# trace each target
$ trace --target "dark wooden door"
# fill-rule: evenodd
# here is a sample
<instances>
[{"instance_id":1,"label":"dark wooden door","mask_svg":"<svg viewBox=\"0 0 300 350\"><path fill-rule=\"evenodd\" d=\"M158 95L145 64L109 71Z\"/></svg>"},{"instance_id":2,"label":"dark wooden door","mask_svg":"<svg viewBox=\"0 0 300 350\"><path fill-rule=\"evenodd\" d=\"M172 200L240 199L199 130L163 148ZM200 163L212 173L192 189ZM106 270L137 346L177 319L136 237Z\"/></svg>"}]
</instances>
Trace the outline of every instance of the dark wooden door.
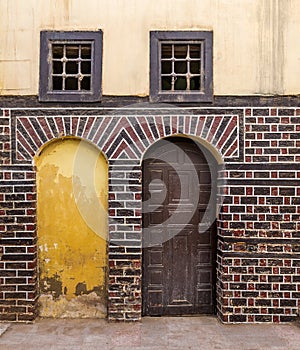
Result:
<instances>
[{"instance_id":1,"label":"dark wooden door","mask_svg":"<svg viewBox=\"0 0 300 350\"><path fill-rule=\"evenodd\" d=\"M163 315L206 314L214 313L215 303L216 235L215 218L215 187L214 177L210 175L215 172L215 165L213 159L209 163L198 145L189 139L176 137L157 143L146 156L143 165L143 290L143 315Z\"/></svg>"}]
</instances>

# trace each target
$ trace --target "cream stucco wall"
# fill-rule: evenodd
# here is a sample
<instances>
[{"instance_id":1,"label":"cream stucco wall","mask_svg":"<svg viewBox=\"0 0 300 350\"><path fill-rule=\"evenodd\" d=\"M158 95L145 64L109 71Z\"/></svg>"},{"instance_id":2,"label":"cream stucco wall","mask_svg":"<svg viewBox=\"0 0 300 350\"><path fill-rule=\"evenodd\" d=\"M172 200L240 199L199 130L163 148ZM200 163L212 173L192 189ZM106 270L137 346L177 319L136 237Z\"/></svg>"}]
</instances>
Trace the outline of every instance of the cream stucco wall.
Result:
<instances>
[{"instance_id":1,"label":"cream stucco wall","mask_svg":"<svg viewBox=\"0 0 300 350\"><path fill-rule=\"evenodd\" d=\"M212 30L214 34L214 95L281 94L300 94L299 78L300 72L300 0L84 0L0 0L0 95L29 95L38 93L39 69L39 34L41 30L93 30L102 29L104 34L103 59L103 95L135 95L144 96L149 94L149 30Z\"/></svg>"}]
</instances>

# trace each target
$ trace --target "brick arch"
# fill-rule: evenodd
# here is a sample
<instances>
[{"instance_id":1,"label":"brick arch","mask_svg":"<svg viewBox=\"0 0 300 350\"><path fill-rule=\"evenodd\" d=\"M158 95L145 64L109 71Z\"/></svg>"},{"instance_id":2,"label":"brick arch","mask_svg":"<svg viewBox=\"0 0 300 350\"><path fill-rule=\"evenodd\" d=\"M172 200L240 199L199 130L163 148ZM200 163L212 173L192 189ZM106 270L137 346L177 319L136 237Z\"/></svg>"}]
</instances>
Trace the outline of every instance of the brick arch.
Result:
<instances>
[{"instance_id":1,"label":"brick arch","mask_svg":"<svg viewBox=\"0 0 300 350\"><path fill-rule=\"evenodd\" d=\"M66 136L74 136L83 138L90 141L96 145L106 154L108 159L141 159L142 155L149 146L158 139L175 134L184 134L198 137L212 145L221 154L224 159L238 158L241 154L239 138L239 117L235 115L181 115L163 116L159 115L153 116L109 116L22 116L16 118L15 132L16 136L15 147L15 160L19 163L29 163L42 145L54 138Z\"/></svg>"},{"instance_id":2,"label":"brick arch","mask_svg":"<svg viewBox=\"0 0 300 350\"><path fill-rule=\"evenodd\" d=\"M101 149L98 144L100 134L103 128L101 128L103 120L96 117L82 116L24 116L16 118L15 135L16 133L16 161L19 163L26 163L31 159L49 142L68 136L80 138L90 142Z\"/></svg>"},{"instance_id":3,"label":"brick arch","mask_svg":"<svg viewBox=\"0 0 300 350\"><path fill-rule=\"evenodd\" d=\"M111 159L125 158L132 159L141 159L143 154L151 144L160 139L169 136L179 134L185 134L191 136L196 136L212 145L222 157L226 158L239 157L239 151L238 122L238 116L177 116L139 116L137 117L129 116L118 118L116 123L113 128L106 127L111 130L108 138L103 146L103 149Z\"/></svg>"}]
</instances>

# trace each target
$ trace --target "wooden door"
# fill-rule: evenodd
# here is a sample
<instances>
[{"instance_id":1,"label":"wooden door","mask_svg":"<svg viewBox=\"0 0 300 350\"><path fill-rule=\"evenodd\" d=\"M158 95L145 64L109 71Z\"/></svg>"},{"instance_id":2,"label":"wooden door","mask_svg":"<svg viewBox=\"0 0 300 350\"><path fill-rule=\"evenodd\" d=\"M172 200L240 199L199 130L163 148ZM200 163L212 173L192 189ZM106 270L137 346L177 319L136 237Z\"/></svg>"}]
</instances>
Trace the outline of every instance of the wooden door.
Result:
<instances>
[{"instance_id":1,"label":"wooden door","mask_svg":"<svg viewBox=\"0 0 300 350\"><path fill-rule=\"evenodd\" d=\"M215 303L216 228L215 223L215 191L216 185L211 173L216 173L213 158L209 163L199 145L186 138L173 137L155 144L147 154L143 163L143 292L143 315L163 315L206 314L214 313ZM212 222L206 228L203 220Z\"/></svg>"}]
</instances>

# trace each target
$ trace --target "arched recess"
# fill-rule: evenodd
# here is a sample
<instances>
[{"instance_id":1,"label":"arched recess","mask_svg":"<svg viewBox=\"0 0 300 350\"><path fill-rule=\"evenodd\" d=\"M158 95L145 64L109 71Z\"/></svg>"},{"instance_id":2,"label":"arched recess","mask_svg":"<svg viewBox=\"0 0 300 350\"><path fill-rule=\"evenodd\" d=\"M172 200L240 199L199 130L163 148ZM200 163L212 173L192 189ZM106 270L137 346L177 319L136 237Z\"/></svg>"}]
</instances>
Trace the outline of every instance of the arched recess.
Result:
<instances>
[{"instance_id":1,"label":"arched recess","mask_svg":"<svg viewBox=\"0 0 300 350\"><path fill-rule=\"evenodd\" d=\"M217 230L216 226L217 206L217 182L219 165L221 158L217 151L213 152L202 142L197 142L197 138L175 135L158 141L150 147L144 155L142 167L143 171L143 315L172 315L195 314L207 314L216 312L216 272Z\"/></svg>"},{"instance_id":2,"label":"arched recess","mask_svg":"<svg viewBox=\"0 0 300 350\"><path fill-rule=\"evenodd\" d=\"M81 139L73 137L65 137L48 142L34 158L37 172L37 221L39 258L39 312L41 317L105 317L107 313L107 238L108 164L106 158L99 149L90 143Z\"/></svg>"}]
</instances>

